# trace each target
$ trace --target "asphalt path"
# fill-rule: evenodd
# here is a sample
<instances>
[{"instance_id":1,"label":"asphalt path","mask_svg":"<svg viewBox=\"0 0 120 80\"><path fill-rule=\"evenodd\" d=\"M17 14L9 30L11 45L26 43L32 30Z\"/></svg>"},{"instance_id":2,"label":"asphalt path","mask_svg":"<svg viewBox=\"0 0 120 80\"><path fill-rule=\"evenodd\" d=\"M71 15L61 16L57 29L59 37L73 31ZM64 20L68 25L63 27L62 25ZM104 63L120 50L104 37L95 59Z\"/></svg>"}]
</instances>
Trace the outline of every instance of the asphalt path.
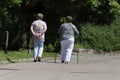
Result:
<instances>
[{"instance_id":1,"label":"asphalt path","mask_svg":"<svg viewBox=\"0 0 120 80\"><path fill-rule=\"evenodd\" d=\"M4 64L0 65L0 80L120 80L120 55L99 55L95 56L91 55L87 56L82 56L80 55L79 59L79 63L77 63L77 56L75 55L73 55L70 63L68 64L63 64L61 63L59 57L56 61L56 63L54 63L54 60L48 59L43 59L42 62L34 62L30 61L7 64Z\"/></svg>"}]
</instances>

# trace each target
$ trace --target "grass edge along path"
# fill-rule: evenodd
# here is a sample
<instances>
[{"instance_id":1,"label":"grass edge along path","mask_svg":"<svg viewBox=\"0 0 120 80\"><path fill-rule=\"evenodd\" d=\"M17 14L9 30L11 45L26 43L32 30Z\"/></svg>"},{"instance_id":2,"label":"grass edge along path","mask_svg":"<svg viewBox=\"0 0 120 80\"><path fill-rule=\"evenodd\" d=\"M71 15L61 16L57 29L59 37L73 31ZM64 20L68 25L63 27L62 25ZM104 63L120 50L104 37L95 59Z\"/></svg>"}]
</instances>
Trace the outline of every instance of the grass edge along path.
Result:
<instances>
[{"instance_id":1,"label":"grass edge along path","mask_svg":"<svg viewBox=\"0 0 120 80\"><path fill-rule=\"evenodd\" d=\"M30 52L32 53L28 53L28 50L16 51L8 51L8 53L7 55L4 51L0 50L0 64L9 63L22 62L29 61L33 60L33 51ZM56 53L44 52L43 53L43 58L49 58L53 59L56 57L54 56L58 57L58 53L57 56Z\"/></svg>"}]
</instances>

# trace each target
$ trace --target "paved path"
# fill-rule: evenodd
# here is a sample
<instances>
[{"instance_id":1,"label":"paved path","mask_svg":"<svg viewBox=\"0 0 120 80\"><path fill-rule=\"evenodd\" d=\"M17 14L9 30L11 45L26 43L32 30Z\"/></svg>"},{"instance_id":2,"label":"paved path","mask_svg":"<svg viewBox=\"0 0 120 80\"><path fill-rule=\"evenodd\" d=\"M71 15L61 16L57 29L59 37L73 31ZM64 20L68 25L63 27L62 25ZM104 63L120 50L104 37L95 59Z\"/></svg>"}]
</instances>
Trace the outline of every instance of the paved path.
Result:
<instances>
[{"instance_id":1,"label":"paved path","mask_svg":"<svg viewBox=\"0 0 120 80\"><path fill-rule=\"evenodd\" d=\"M41 62L35 62L37 63L31 62L26 62L14 63L10 64L0 65L0 80L120 80L120 56L114 56L94 57L96 56L92 57L91 56L87 57L80 57L79 62L79 64L76 63L76 56L72 56L72 59L70 63L68 64L61 64L59 59L58 61L57 59L57 63L55 63L52 61L48 59L49 60L44 60Z\"/></svg>"}]
</instances>

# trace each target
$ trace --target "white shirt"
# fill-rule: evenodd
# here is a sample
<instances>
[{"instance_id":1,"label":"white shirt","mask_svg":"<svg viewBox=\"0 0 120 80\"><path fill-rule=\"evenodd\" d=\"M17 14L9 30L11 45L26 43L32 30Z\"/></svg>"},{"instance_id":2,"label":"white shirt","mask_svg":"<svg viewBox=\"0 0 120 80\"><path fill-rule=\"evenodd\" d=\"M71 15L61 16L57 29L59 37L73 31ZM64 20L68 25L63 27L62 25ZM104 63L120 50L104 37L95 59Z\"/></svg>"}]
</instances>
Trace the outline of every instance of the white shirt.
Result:
<instances>
[{"instance_id":1,"label":"white shirt","mask_svg":"<svg viewBox=\"0 0 120 80\"><path fill-rule=\"evenodd\" d=\"M46 22L45 22L41 20L36 20L35 22L34 20L31 26L31 27L33 30L35 34L41 34L39 33L43 32L43 30L47 28L47 26ZM44 34L40 37L39 38L43 43L45 41L45 37ZM39 39L37 38L33 37L35 38L33 39Z\"/></svg>"}]
</instances>

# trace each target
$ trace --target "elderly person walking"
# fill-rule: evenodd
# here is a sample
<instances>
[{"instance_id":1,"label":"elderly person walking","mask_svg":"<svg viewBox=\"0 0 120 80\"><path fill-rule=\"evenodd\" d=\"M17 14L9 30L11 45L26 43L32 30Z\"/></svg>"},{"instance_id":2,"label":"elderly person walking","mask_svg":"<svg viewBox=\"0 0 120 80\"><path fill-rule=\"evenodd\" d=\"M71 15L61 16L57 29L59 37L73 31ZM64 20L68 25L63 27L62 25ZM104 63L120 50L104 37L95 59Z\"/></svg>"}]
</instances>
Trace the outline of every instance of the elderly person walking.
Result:
<instances>
[{"instance_id":1,"label":"elderly person walking","mask_svg":"<svg viewBox=\"0 0 120 80\"><path fill-rule=\"evenodd\" d=\"M33 35L34 45L34 62L35 62L39 61L40 63L41 59L43 51L43 49L45 38L45 33L47 29L47 25L45 21L41 20L43 19L43 14L42 13L38 13L36 16L36 20L34 21L33 22L31 25L30 29Z\"/></svg>"},{"instance_id":2,"label":"elderly person walking","mask_svg":"<svg viewBox=\"0 0 120 80\"><path fill-rule=\"evenodd\" d=\"M61 52L61 63L63 63L68 64L70 61L73 48L74 44L75 36L75 34L79 34L79 32L75 25L72 23L73 19L71 16L67 16L66 19L66 23L61 24L60 29L59 28L58 32L60 35Z\"/></svg>"}]
</instances>

